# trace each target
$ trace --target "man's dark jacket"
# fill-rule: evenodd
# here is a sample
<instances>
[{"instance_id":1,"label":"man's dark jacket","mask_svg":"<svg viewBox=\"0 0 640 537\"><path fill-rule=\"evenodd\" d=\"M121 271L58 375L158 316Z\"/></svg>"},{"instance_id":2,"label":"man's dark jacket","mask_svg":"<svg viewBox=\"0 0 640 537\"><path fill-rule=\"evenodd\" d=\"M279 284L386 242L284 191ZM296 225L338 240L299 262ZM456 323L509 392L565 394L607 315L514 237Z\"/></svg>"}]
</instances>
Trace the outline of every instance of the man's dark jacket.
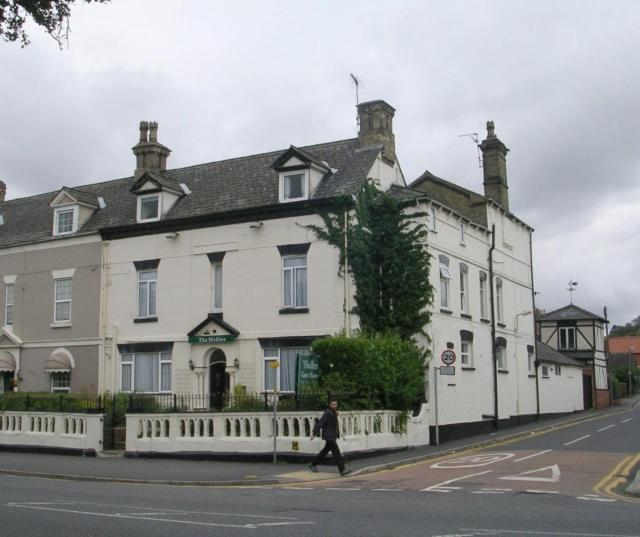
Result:
<instances>
[{"instance_id":1,"label":"man's dark jacket","mask_svg":"<svg viewBox=\"0 0 640 537\"><path fill-rule=\"evenodd\" d=\"M314 435L318 435L319 431L322 430L322 439L326 441L336 441L340 436L339 432L337 411L335 413L332 409L328 408L324 412L321 418L315 425L313 431Z\"/></svg>"}]
</instances>

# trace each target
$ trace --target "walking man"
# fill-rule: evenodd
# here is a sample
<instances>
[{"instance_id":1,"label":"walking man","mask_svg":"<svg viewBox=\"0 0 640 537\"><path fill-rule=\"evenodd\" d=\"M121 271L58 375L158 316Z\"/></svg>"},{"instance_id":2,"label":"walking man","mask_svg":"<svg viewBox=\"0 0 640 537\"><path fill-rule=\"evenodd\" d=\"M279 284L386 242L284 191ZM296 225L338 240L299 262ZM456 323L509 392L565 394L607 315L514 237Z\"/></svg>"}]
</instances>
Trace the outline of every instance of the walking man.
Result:
<instances>
[{"instance_id":1,"label":"walking man","mask_svg":"<svg viewBox=\"0 0 640 537\"><path fill-rule=\"evenodd\" d=\"M337 443L338 438L340 437L338 421L338 415L337 408L338 404L336 400L331 400L329 406L324 412L319 421L314 426L310 439L312 440L322 431L322 438L325 442L325 445L315 458L308 465L309 469L314 473L318 472L317 465L321 463L330 450L338 466L341 475L346 476L352 472L345 468L344 461Z\"/></svg>"}]
</instances>

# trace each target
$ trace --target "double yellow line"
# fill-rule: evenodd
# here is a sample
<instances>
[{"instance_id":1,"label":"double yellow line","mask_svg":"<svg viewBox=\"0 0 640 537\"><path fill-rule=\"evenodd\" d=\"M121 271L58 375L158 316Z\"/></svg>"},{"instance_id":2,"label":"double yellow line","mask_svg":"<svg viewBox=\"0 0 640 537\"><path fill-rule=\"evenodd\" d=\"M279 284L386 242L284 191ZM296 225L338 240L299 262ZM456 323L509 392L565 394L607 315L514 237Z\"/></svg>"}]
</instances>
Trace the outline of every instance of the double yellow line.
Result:
<instances>
[{"instance_id":1,"label":"double yellow line","mask_svg":"<svg viewBox=\"0 0 640 537\"><path fill-rule=\"evenodd\" d=\"M634 503L640 503L640 498L635 498L628 496L622 496L614 490L622 484L627 482L627 479L631 471L640 460L640 452L636 455L631 455L624 458L613 468L611 472L604 477L593 489L594 493L602 494L624 501Z\"/></svg>"}]
</instances>

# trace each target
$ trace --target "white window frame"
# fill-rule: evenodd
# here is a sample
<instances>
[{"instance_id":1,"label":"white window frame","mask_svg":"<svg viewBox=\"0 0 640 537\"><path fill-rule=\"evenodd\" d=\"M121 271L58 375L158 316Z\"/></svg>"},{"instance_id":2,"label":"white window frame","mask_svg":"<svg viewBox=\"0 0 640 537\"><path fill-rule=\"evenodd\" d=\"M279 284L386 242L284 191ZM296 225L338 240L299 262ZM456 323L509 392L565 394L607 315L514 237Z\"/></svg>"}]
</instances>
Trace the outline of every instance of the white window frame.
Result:
<instances>
[{"instance_id":1,"label":"white window frame","mask_svg":"<svg viewBox=\"0 0 640 537\"><path fill-rule=\"evenodd\" d=\"M529 348L527 348L528 369L528 373L533 373L535 368L534 357L534 350Z\"/></svg>"},{"instance_id":2,"label":"white window frame","mask_svg":"<svg viewBox=\"0 0 640 537\"><path fill-rule=\"evenodd\" d=\"M459 290L460 294L460 303L461 313L469 314L468 286L468 267L464 264L460 264L459 271L460 269L460 278L459 276L460 288Z\"/></svg>"},{"instance_id":3,"label":"white window frame","mask_svg":"<svg viewBox=\"0 0 640 537\"><path fill-rule=\"evenodd\" d=\"M435 207L432 205L430 208L430 226L429 230L433 232L437 232L437 221L436 216L437 212Z\"/></svg>"},{"instance_id":4,"label":"white window frame","mask_svg":"<svg viewBox=\"0 0 640 537\"><path fill-rule=\"evenodd\" d=\"M496 352L497 357L496 364L498 370L506 371L508 370L507 365L507 345L498 345Z\"/></svg>"},{"instance_id":5,"label":"white window frame","mask_svg":"<svg viewBox=\"0 0 640 537\"><path fill-rule=\"evenodd\" d=\"M549 378L549 375L548 366L544 365L542 366L541 367L542 373L542 377L545 378Z\"/></svg>"},{"instance_id":6,"label":"white window frame","mask_svg":"<svg viewBox=\"0 0 640 537\"><path fill-rule=\"evenodd\" d=\"M305 353L311 352L310 348L304 347L265 347L263 350L263 383L262 381L263 391L271 393L275 391L282 393L294 393L294 390L281 391L282 364L281 357L281 351L284 349L290 349L294 348ZM280 364L276 370L276 389L266 387L266 376L267 362L271 361L276 361ZM298 355L303 353L298 352Z\"/></svg>"},{"instance_id":7,"label":"white window frame","mask_svg":"<svg viewBox=\"0 0 640 537\"><path fill-rule=\"evenodd\" d=\"M282 307L289 309L303 309L308 308L308 299L309 295L308 280L308 273L307 254L294 254L290 255L282 255L282 273L281 277L282 293ZM296 290L297 272L304 269L305 273L305 281L306 295L304 304L296 304L298 299ZM285 259L294 259L299 258L304 259L304 266L296 267L285 267ZM291 284L291 288L287 291L285 281L285 273L291 271L291 276L290 280Z\"/></svg>"},{"instance_id":8,"label":"white window frame","mask_svg":"<svg viewBox=\"0 0 640 537\"><path fill-rule=\"evenodd\" d=\"M9 326L14 324L14 317L15 295L15 284L11 283L7 283L5 286L5 326Z\"/></svg>"},{"instance_id":9,"label":"white window frame","mask_svg":"<svg viewBox=\"0 0 640 537\"><path fill-rule=\"evenodd\" d=\"M450 283L451 277L448 264L449 260L444 256L439 256L439 272L440 290L440 307L447 309L449 308Z\"/></svg>"},{"instance_id":10,"label":"white window frame","mask_svg":"<svg viewBox=\"0 0 640 537\"><path fill-rule=\"evenodd\" d=\"M501 323L505 322L504 321L504 316L503 293L503 282L501 278L496 278L496 313L497 321Z\"/></svg>"},{"instance_id":11,"label":"white window frame","mask_svg":"<svg viewBox=\"0 0 640 537\"><path fill-rule=\"evenodd\" d=\"M480 315L482 319L486 319L488 310L487 303L487 283L488 279L487 275L483 270L479 274L479 284L480 306Z\"/></svg>"},{"instance_id":12,"label":"white window frame","mask_svg":"<svg viewBox=\"0 0 640 537\"><path fill-rule=\"evenodd\" d=\"M561 374L561 365L559 364L555 364L554 366L555 374L558 376L562 375Z\"/></svg>"},{"instance_id":13,"label":"white window frame","mask_svg":"<svg viewBox=\"0 0 640 537\"><path fill-rule=\"evenodd\" d=\"M73 285L73 279L68 277L60 278L54 279L54 323L70 323L72 318L72 307ZM70 281L70 298L66 299L58 299L58 283ZM58 318L58 304L64 304L69 303L69 318L62 319Z\"/></svg>"},{"instance_id":14,"label":"white window frame","mask_svg":"<svg viewBox=\"0 0 640 537\"><path fill-rule=\"evenodd\" d=\"M138 195L137 202L137 212L136 219L138 223L158 221L161 219L162 209L162 192L154 192L156 193ZM157 198L158 208L156 217L142 219L142 205L143 201L152 198Z\"/></svg>"},{"instance_id":15,"label":"white window frame","mask_svg":"<svg viewBox=\"0 0 640 537\"><path fill-rule=\"evenodd\" d=\"M309 199L310 179L309 170L305 169L301 170L298 170L280 173L280 190L279 194L280 202L286 203ZM294 198L286 197L285 194L286 190L285 185L288 177L299 175L302 176L302 185L303 189L302 196Z\"/></svg>"},{"instance_id":16,"label":"white window frame","mask_svg":"<svg viewBox=\"0 0 640 537\"><path fill-rule=\"evenodd\" d=\"M162 352L145 352L123 353L121 357L120 374L120 387L122 392L127 393L171 393L173 367L172 352L160 351ZM158 376L157 380L158 391L150 391L148 392L136 391L135 380L135 369L136 355L154 355L158 360ZM163 365L169 365L169 384L168 388L162 389L162 377ZM129 368L128 377L129 375L129 390L124 389L125 372L124 374L125 366Z\"/></svg>"},{"instance_id":17,"label":"white window frame","mask_svg":"<svg viewBox=\"0 0 640 537\"><path fill-rule=\"evenodd\" d=\"M559 350L577 350L577 334L576 327L572 326L568 326L564 327L559 327ZM573 346L569 345L570 334L572 334L573 340Z\"/></svg>"},{"instance_id":18,"label":"white window frame","mask_svg":"<svg viewBox=\"0 0 640 537\"><path fill-rule=\"evenodd\" d=\"M71 372L52 372L50 375L50 393L70 393L71 379ZM65 380L68 379L68 385L56 385L56 379L63 377L64 376Z\"/></svg>"},{"instance_id":19,"label":"white window frame","mask_svg":"<svg viewBox=\"0 0 640 537\"><path fill-rule=\"evenodd\" d=\"M222 261L211 262L211 312L222 312L223 284L223 270ZM219 274L219 280L215 279L217 274Z\"/></svg>"},{"instance_id":20,"label":"white window frame","mask_svg":"<svg viewBox=\"0 0 640 537\"><path fill-rule=\"evenodd\" d=\"M136 297L138 318L152 318L157 317L158 303L158 279L157 268L152 269L138 270L137 273L137 292ZM140 294L142 285L147 287L147 294L146 313L144 316L140 310ZM150 283L155 283L154 289L155 297L155 309L153 313L150 312L151 295L150 288ZM155 272L155 279L141 280L140 278L143 273L149 273L151 272Z\"/></svg>"},{"instance_id":21,"label":"white window frame","mask_svg":"<svg viewBox=\"0 0 640 537\"><path fill-rule=\"evenodd\" d=\"M461 348L460 352L461 364L463 366L469 367L473 367L473 344L472 340L461 340Z\"/></svg>"},{"instance_id":22,"label":"white window frame","mask_svg":"<svg viewBox=\"0 0 640 537\"><path fill-rule=\"evenodd\" d=\"M461 222L460 225L460 243L461 245L465 245L465 237L466 235L465 230L465 226L464 222Z\"/></svg>"},{"instance_id":23,"label":"white window frame","mask_svg":"<svg viewBox=\"0 0 640 537\"><path fill-rule=\"evenodd\" d=\"M76 232L78 227L78 205L65 205L54 209L54 217L53 236L61 236L68 235L72 234ZM72 212L72 225L70 230L64 231L59 231L59 218L62 213L67 213Z\"/></svg>"}]
</instances>

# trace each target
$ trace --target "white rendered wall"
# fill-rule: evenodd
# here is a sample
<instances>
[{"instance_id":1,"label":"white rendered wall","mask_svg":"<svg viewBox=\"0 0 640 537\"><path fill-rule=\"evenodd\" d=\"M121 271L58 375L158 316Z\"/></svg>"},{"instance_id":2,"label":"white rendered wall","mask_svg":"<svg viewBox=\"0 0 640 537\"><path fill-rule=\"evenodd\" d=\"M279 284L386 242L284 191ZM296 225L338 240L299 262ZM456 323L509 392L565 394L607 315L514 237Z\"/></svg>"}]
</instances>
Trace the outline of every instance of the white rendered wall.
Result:
<instances>
[{"instance_id":1,"label":"white rendered wall","mask_svg":"<svg viewBox=\"0 0 640 537\"><path fill-rule=\"evenodd\" d=\"M555 413L562 413L583 410L583 395L582 372L581 368L562 365L560 371L559 375L556 374L554 364L545 364L548 368L548 377L543 377L540 370L539 388L540 392L540 410L541 414Z\"/></svg>"}]
</instances>

